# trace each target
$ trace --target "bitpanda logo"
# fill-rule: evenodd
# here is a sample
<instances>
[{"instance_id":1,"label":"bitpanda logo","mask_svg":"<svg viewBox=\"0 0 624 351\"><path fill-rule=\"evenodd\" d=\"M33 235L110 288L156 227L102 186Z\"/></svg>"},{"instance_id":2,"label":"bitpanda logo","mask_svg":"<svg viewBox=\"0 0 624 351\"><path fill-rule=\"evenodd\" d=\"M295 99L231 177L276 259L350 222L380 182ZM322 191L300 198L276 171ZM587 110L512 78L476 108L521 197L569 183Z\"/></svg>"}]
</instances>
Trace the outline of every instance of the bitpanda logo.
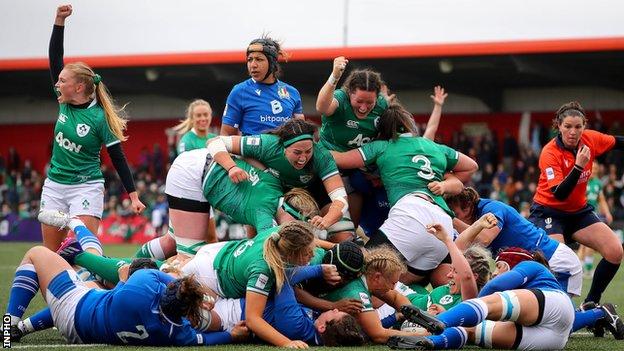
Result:
<instances>
[{"instance_id":1,"label":"bitpanda logo","mask_svg":"<svg viewBox=\"0 0 624 351\"><path fill-rule=\"evenodd\" d=\"M79 153L82 147L82 145L77 144L66 138L64 136L62 132L58 132L56 136L55 135L55 140L58 144L61 147L67 150L74 152Z\"/></svg>"}]
</instances>

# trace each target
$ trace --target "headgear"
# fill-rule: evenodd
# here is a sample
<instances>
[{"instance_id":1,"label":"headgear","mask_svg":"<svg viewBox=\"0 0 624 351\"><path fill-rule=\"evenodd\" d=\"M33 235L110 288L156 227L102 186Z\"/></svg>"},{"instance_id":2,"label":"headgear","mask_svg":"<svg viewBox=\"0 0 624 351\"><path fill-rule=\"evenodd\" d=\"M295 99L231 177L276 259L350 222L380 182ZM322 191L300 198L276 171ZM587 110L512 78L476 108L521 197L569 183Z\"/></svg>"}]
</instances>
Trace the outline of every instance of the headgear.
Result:
<instances>
[{"instance_id":1,"label":"headgear","mask_svg":"<svg viewBox=\"0 0 624 351\"><path fill-rule=\"evenodd\" d=\"M511 247L499 252L495 260L497 262L502 261L508 264L511 271L514 267L518 264L524 261L534 260L534 258L530 251L517 247Z\"/></svg>"},{"instance_id":2,"label":"headgear","mask_svg":"<svg viewBox=\"0 0 624 351\"><path fill-rule=\"evenodd\" d=\"M269 63L269 68L263 80L267 78L271 74L277 72L278 68L278 64L279 46L276 42L271 39L267 38L259 38L251 41L248 47L246 52L246 56L253 52L258 52L262 53L266 56Z\"/></svg>"},{"instance_id":3,"label":"headgear","mask_svg":"<svg viewBox=\"0 0 624 351\"><path fill-rule=\"evenodd\" d=\"M364 266L364 256L360 248L356 243L349 241L345 241L336 245L331 249L326 252L323 258L323 264L331 264L335 265L344 282L350 281L358 277Z\"/></svg>"}]
</instances>

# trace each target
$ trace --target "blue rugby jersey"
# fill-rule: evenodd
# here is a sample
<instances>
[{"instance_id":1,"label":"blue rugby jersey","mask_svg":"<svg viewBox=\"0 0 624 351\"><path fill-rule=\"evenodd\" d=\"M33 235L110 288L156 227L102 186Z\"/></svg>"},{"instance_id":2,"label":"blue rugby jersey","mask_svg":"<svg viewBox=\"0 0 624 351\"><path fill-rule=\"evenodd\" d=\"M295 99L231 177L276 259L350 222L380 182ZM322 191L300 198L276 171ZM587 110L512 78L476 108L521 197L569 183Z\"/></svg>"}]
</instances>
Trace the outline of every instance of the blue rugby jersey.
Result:
<instances>
[{"instance_id":1,"label":"blue rugby jersey","mask_svg":"<svg viewBox=\"0 0 624 351\"><path fill-rule=\"evenodd\" d=\"M292 118L294 114L303 114L303 109L300 94L295 88L288 84L278 80L272 84L257 83L251 78L234 86L227 99L226 106L223 113L222 123L239 129L243 135L257 135L281 125Z\"/></svg>"},{"instance_id":2,"label":"blue rugby jersey","mask_svg":"<svg viewBox=\"0 0 624 351\"><path fill-rule=\"evenodd\" d=\"M126 283L121 282L112 290L95 289L86 294L77 305L75 316L75 327L83 343L95 343L141 345L170 345L174 346L223 344L231 342L231 335L226 332L199 333L194 330L186 318L179 324L166 320L159 312L159 301L168 283L175 279L157 270L142 269L136 272L130 277Z\"/></svg>"},{"instance_id":3,"label":"blue rugby jersey","mask_svg":"<svg viewBox=\"0 0 624 351\"><path fill-rule=\"evenodd\" d=\"M499 233L495 239L487 247L495 256L500 249L510 247L519 247L529 251L541 250L548 261L552 257L559 244L556 240L550 238L542 229L537 227L523 217L513 208L506 204L496 200L484 199L480 199L477 205L477 210L476 217L478 218L489 212L495 215L498 221Z\"/></svg>"}]
</instances>

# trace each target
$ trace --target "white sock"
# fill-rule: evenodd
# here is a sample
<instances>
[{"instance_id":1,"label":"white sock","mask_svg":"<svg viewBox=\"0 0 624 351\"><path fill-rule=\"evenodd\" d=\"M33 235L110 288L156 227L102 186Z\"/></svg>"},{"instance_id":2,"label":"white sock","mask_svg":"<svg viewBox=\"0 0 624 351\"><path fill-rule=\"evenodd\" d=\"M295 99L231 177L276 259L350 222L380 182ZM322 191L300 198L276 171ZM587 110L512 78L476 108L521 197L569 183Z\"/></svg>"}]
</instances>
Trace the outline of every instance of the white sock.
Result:
<instances>
[{"instance_id":1,"label":"white sock","mask_svg":"<svg viewBox=\"0 0 624 351\"><path fill-rule=\"evenodd\" d=\"M163 250L160 244L160 240L155 239L157 240L152 240L148 242L149 248L149 250L153 258L159 260L163 260L166 258Z\"/></svg>"},{"instance_id":2,"label":"white sock","mask_svg":"<svg viewBox=\"0 0 624 351\"><path fill-rule=\"evenodd\" d=\"M81 226L86 226L83 221L76 217L72 217L74 218L71 218L68 224L68 226L72 231L75 230L76 227Z\"/></svg>"}]
</instances>

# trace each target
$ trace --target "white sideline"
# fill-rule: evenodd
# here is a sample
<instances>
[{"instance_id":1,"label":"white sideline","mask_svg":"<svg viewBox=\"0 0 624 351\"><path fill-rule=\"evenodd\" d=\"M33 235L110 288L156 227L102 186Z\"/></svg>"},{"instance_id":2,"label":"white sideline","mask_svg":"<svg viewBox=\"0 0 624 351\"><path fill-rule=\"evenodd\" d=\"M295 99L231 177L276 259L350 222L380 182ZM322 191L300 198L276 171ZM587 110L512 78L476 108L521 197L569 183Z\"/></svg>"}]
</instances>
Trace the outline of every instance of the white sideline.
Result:
<instances>
[{"instance_id":1,"label":"white sideline","mask_svg":"<svg viewBox=\"0 0 624 351\"><path fill-rule=\"evenodd\" d=\"M41 348L73 348L89 347L112 346L122 346L120 345L96 344L41 344L39 345L12 345L12 349L18 349ZM583 331L572 333L572 335L593 336L593 334L589 332Z\"/></svg>"},{"instance_id":2,"label":"white sideline","mask_svg":"<svg viewBox=\"0 0 624 351\"><path fill-rule=\"evenodd\" d=\"M78 348L85 347L95 347L106 346L110 346L112 345L104 344L40 344L36 345L12 345L11 349L18 349L41 348L70 348L74 347Z\"/></svg>"}]
</instances>

